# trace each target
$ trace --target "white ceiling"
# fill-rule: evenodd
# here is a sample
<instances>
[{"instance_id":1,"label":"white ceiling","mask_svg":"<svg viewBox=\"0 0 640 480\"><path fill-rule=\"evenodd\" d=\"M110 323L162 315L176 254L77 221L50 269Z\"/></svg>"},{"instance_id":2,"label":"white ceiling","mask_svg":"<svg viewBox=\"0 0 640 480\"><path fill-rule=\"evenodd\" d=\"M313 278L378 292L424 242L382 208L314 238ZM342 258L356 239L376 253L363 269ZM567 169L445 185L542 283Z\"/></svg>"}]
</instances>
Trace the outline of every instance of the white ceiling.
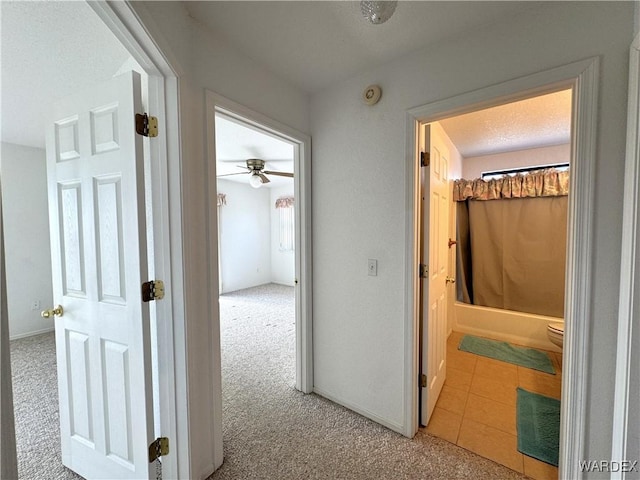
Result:
<instances>
[{"instance_id":1,"label":"white ceiling","mask_svg":"<svg viewBox=\"0 0 640 480\"><path fill-rule=\"evenodd\" d=\"M469 157L569 143L571 131L571 90L563 91L536 97L442 120L440 123L462 156Z\"/></svg>"},{"instance_id":2,"label":"white ceiling","mask_svg":"<svg viewBox=\"0 0 640 480\"><path fill-rule=\"evenodd\" d=\"M241 166L246 169L246 160L252 158L265 160L265 170L272 171L294 173L294 147L289 143L222 115L216 113L215 128L217 175L222 175L239 172L241 174L223 177L224 179L240 183L248 184L250 175L242 172ZM274 188L292 184L294 179L287 177L266 174L271 183L263 184L263 187Z\"/></svg>"},{"instance_id":3,"label":"white ceiling","mask_svg":"<svg viewBox=\"0 0 640 480\"><path fill-rule=\"evenodd\" d=\"M371 25L361 16L358 1L244 2L200 1L183 3L193 17L210 29L213 36L222 38L249 57L305 91L314 92L363 70L468 30L503 20L511 15L540 6L542 2L400 2L392 18L382 25ZM44 148L44 123L50 103L79 89L102 81L114 75L130 56L85 2L16 2L0 1L2 12L2 141ZM512 150L520 145L533 146L537 139L557 143L562 121L550 114L550 106L529 112L527 120L513 121L513 112L509 114L510 122L504 114L491 122L480 115L475 126L467 119L444 121L445 127L467 155L487 152L494 148ZM268 160L267 170L291 171L290 167L275 161L285 156L276 146L257 136L243 137L236 131L237 145L233 147L220 140L221 164L256 157Z\"/></svg>"},{"instance_id":4,"label":"white ceiling","mask_svg":"<svg viewBox=\"0 0 640 480\"><path fill-rule=\"evenodd\" d=\"M41 2L19 1L15 2L1 1L1 30L2 122L1 135L2 141L35 147L44 148L45 121L49 106L57 99L67 96L81 88L103 81L113 76L130 56L88 5L84 2L65 2L51 1Z\"/></svg>"},{"instance_id":5,"label":"white ceiling","mask_svg":"<svg viewBox=\"0 0 640 480\"><path fill-rule=\"evenodd\" d=\"M379 25L371 25L362 15L357 1L190 1L184 3L191 16L208 28L215 36L225 40L246 55L264 65L277 75L288 80L302 90L312 93L366 69L394 59L447 38L454 38L462 32L500 21L516 13L537 7L543 2L425 1L399 1L394 14L387 22Z\"/></svg>"}]
</instances>

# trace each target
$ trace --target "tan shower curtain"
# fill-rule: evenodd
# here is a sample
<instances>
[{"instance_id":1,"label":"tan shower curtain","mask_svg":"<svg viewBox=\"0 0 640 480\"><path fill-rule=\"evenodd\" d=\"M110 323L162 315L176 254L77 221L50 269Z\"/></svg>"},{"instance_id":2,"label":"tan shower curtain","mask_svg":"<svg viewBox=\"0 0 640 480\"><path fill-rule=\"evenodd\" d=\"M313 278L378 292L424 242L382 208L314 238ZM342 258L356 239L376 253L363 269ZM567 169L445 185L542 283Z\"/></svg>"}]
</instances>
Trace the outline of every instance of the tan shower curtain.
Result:
<instances>
[{"instance_id":1,"label":"tan shower curtain","mask_svg":"<svg viewBox=\"0 0 640 480\"><path fill-rule=\"evenodd\" d=\"M482 180L467 181L463 180L456 181L454 198L458 201L458 300L477 305L559 317L564 317L564 286L565 280L568 172L546 171L486 182ZM501 191L502 186L509 188Z\"/></svg>"}]
</instances>

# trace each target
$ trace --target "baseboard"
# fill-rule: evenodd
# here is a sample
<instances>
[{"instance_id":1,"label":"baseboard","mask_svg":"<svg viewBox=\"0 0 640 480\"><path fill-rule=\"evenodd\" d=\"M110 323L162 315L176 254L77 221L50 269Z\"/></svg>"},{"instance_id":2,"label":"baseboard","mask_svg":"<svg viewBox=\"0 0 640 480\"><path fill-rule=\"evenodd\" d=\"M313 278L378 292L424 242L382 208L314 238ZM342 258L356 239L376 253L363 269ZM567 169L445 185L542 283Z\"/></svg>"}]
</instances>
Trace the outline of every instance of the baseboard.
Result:
<instances>
[{"instance_id":1,"label":"baseboard","mask_svg":"<svg viewBox=\"0 0 640 480\"><path fill-rule=\"evenodd\" d=\"M24 333L16 335L10 336L10 341L37 335L53 332L55 328L52 325L52 327L36 331Z\"/></svg>"},{"instance_id":2,"label":"baseboard","mask_svg":"<svg viewBox=\"0 0 640 480\"><path fill-rule=\"evenodd\" d=\"M344 401L337 396L316 387L315 386L312 392L335 403L345 407L348 409L400 434L406 437L406 430L404 425L391 422L375 414L364 408L350 402Z\"/></svg>"}]
</instances>

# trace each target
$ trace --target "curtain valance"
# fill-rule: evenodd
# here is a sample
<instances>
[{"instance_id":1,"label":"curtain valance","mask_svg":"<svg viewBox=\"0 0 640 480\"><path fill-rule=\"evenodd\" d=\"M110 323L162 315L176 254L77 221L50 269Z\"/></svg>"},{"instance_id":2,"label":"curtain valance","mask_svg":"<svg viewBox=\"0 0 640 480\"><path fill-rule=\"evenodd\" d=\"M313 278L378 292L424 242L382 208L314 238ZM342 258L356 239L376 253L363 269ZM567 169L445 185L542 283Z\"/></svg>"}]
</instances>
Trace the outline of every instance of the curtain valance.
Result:
<instances>
[{"instance_id":1,"label":"curtain valance","mask_svg":"<svg viewBox=\"0 0 640 480\"><path fill-rule=\"evenodd\" d=\"M464 201L468 199L477 200L489 200L513 198L541 197L564 196L568 195L569 185L569 171L559 171L553 168L533 171L525 174L507 175L497 179L485 180L481 179L469 180L462 179L454 181L453 196L453 201Z\"/></svg>"},{"instance_id":2,"label":"curtain valance","mask_svg":"<svg viewBox=\"0 0 640 480\"><path fill-rule=\"evenodd\" d=\"M217 206L227 205L226 204L226 194L220 193L218 193L217 196Z\"/></svg>"},{"instance_id":3,"label":"curtain valance","mask_svg":"<svg viewBox=\"0 0 640 480\"><path fill-rule=\"evenodd\" d=\"M292 196L288 196L286 197L281 197L277 199L275 203L275 207L276 209L281 208L290 208L294 206L294 197Z\"/></svg>"}]
</instances>

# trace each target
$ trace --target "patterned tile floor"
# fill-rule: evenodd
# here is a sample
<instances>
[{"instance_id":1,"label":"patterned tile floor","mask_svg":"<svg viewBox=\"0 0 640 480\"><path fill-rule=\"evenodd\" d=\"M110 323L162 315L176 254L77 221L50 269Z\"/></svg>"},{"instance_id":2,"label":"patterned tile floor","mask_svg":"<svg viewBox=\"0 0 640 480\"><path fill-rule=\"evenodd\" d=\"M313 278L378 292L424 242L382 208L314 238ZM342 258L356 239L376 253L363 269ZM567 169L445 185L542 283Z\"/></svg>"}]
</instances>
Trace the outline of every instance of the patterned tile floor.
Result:
<instances>
[{"instance_id":1,"label":"patterned tile floor","mask_svg":"<svg viewBox=\"0 0 640 480\"><path fill-rule=\"evenodd\" d=\"M552 375L458 350L458 345L463 334L453 331L447 342L447 368L446 381L426 431L432 434L537 480L558 479L558 468L522 454L517 449L516 414L516 387L560 399L562 376L562 354L549 352L558 374Z\"/></svg>"}]
</instances>

